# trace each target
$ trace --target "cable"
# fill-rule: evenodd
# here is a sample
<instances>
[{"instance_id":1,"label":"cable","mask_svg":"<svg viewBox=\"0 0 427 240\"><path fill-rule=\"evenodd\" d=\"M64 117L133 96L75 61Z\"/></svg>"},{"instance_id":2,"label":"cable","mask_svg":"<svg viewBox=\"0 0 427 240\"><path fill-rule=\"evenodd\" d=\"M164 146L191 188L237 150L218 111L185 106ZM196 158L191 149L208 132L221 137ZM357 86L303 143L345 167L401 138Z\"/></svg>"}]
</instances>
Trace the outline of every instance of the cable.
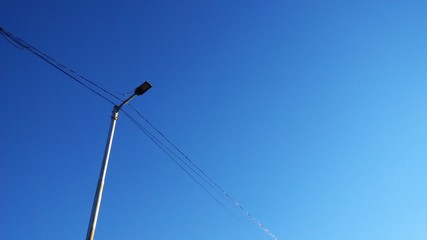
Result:
<instances>
[{"instance_id":1,"label":"cable","mask_svg":"<svg viewBox=\"0 0 427 240\"><path fill-rule=\"evenodd\" d=\"M175 159L176 158L189 169L212 188L239 209L252 221L266 233L275 240L278 239L269 230L236 200L231 195L226 192L201 169L157 128L137 110L133 106L129 105L134 111L180 154L185 158L185 160L181 158L146 129L127 113L122 109L126 116L138 127L163 151L183 170L218 203L223 207L244 226L241 221L204 187L188 170ZM120 101L124 101L98 84L78 74L74 71L31 45L18 37L17 37L0 27L0 33L10 44L19 49L24 49L29 51L44 61L71 78L103 99L114 105L117 105L115 103L86 83L88 83L97 88L106 94ZM189 163L185 162L186 159Z\"/></svg>"},{"instance_id":2,"label":"cable","mask_svg":"<svg viewBox=\"0 0 427 240\"><path fill-rule=\"evenodd\" d=\"M18 37L17 37L0 27L0 32L3 37L10 43L14 46L20 49L24 49L29 51L44 61L71 78L100 97L112 104L116 105L115 103L106 97L98 91L91 87L85 83L88 83L96 87L105 93L119 100L122 100L104 88L97 84L78 74L73 70L67 67L46 54L42 52L28 43Z\"/></svg>"},{"instance_id":3,"label":"cable","mask_svg":"<svg viewBox=\"0 0 427 240\"><path fill-rule=\"evenodd\" d=\"M255 238L260 240L260 238L248 229L238 217L234 214L217 198L199 181L182 165L173 157L173 155L177 158L181 160L177 155L176 155L150 132L145 128L129 114L124 110L122 109L120 110L130 119L133 124L137 127L154 143L177 165L194 181L213 199L233 217L239 224L243 226L246 231L255 237ZM171 151L172 155L169 153ZM200 174L199 177L201 177Z\"/></svg>"},{"instance_id":4,"label":"cable","mask_svg":"<svg viewBox=\"0 0 427 240\"><path fill-rule=\"evenodd\" d=\"M161 136L177 151L199 171L204 177L200 176L197 172L196 174L200 177L219 193L221 194L236 207L240 209L243 213L245 215L261 229L273 239L278 240L278 238L264 225L256 218L246 209L234 198L228 193L218 184L210 177L199 167L185 154L172 142L156 127L136 109L130 104L128 105L148 124ZM194 172L193 168L191 168Z\"/></svg>"},{"instance_id":5,"label":"cable","mask_svg":"<svg viewBox=\"0 0 427 240\"><path fill-rule=\"evenodd\" d=\"M8 38L7 35L4 34L2 30L0 30L0 34L4 37L4 39L8 41L10 44L19 49L26 49L23 47L18 45Z\"/></svg>"}]
</instances>

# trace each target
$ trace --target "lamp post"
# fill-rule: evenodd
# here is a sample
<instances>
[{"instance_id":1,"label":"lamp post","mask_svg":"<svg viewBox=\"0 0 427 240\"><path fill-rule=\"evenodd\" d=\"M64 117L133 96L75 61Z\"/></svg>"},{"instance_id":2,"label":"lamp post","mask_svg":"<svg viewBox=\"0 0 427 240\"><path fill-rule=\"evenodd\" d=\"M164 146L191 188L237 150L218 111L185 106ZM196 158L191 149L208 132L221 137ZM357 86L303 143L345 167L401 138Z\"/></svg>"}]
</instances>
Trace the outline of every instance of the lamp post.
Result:
<instances>
[{"instance_id":1,"label":"lamp post","mask_svg":"<svg viewBox=\"0 0 427 240\"><path fill-rule=\"evenodd\" d=\"M92 208L91 215L86 237L86 240L93 240L95 232L98 216L101 201L104 185L108 164L115 128L116 122L118 117L118 113L122 107L130 101L135 97L143 94L151 88L151 84L146 81L144 83L135 89L133 94L119 105L114 105L111 118L111 123L104 155L100 173L98 181L95 195Z\"/></svg>"}]
</instances>

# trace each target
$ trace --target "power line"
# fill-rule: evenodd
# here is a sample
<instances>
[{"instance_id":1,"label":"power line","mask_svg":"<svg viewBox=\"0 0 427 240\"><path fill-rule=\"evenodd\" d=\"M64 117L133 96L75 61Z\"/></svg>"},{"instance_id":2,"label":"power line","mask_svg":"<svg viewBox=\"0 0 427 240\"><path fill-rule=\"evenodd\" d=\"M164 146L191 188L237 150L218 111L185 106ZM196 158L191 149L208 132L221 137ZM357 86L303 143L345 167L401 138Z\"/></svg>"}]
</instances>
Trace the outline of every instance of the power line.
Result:
<instances>
[{"instance_id":1,"label":"power line","mask_svg":"<svg viewBox=\"0 0 427 240\"><path fill-rule=\"evenodd\" d=\"M98 89L116 99L122 100L104 88L92 81L91 81L84 77L78 74L73 70L67 67L61 63L44 53L18 37L0 27L0 34L11 44L17 48L27 50L55 68L68 76L72 79L100 97L112 104L116 105L115 103L95 89L94 87L98 88ZM91 87L90 85L95 86Z\"/></svg>"},{"instance_id":2,"label":"power line","mask_svg":"<svg viewBox=\"0 0 427 240\"><path fill-rule=\"evenodd\" d=\"M165 134L163 133L153 124L136 109L131 105L129 103L129 107L133 109L140 118L141 118L161 136L168 143L180 154L181 154L188 163L184 162L182 158L173 153L172 154L176 157L182 162L193 172L198 176L205 182L213 189L224 197L228 201L237 208L247 217L255 224L274 240L278 239L269 229L256 218L245 208L234 198L228 193L208 175L193 161L180 149L173 142L167 138ZM168 148L167 148L170 152L172 151Z\"/></svg>"},{"instance_id":3,"label":"power line","mask_svg":"<svg viewBox=\"0 0 427 240\"><path fill-rule=\"evenodd\" d=\"M216 202L224 209L250 234L256 238L260 240L260 238L248 229L238 217L230 210L217 198L193 175L179 162L175 159L177 158L182 162L183 160L172 151L149 131L129 114L125 110L121 109L121 110L130 120L134 125L138 128L157 146L182 170L199 186ZM194 171L190 166L183 162L187 167ZM204 180L201 176L196 173L198 176Z\"/></svg>"},{"instance_id":4,"label":"power line","mask_svg":"<svg viewBox=\"0 0 427 240\"><path fill-rule=\"evenodd\" d=\"M170 145L180 154L184 157L180 157L173 151L157 138L130 115L122 109L122 110L129 119L166 154L188 175L205 191L219 204L229 213L242 225L246 228L241 221L200 182L196 178L191 172L195 174L206 183L214 190L240 210L254 223L273 239L277 240L277 237L234 198L230 194L223 190L223 188L213 180L171 141L156 127L136 109L130 105L131 108ZM124 101L98 84L78 74L74 71L31 45L18 37L0 27L0 34L12 45L17 48L27 50L68 76L103 99L114 105L117 105L104 95L105 94L118 100ZM94 89L95 86L99 90ZM187 169L191 169L190 173ZM257 236L251 233L253 235L257 238Z\"/></svg>"},{"instance_id":5,"label":"power line","mask_svg":"<svg viewBox=\"0 0 427 240\"><path fill-rule=\"evenodd\" d=\"M180 149L171 141L156 127L136 109L131 105L129 105L137 114L139 116L150 126L164 139L177 151L196 169L195 171L192 167L187 166L214 189L218 192L236 207L241 210L244 215L245 215L254 223L267 234L273 239L277 240L278 238L264 225L256 218L245 208L234 198L228 193L208 175L199 167ZM199 175L202 173L203 177ZM199 173L195 172L198 171Z\"/></svg>"}]
</instances>

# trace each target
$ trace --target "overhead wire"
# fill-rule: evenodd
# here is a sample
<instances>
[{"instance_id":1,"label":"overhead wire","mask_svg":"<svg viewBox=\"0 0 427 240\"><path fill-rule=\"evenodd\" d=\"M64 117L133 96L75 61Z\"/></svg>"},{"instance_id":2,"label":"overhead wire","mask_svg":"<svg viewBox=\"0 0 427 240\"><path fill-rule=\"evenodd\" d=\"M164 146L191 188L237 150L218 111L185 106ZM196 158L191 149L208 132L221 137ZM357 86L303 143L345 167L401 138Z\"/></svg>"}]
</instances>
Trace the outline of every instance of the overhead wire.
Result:
<instances>
[{"instance_id":1,"label":"overhead wire","mask_svg":"<svg viewBox=\"0 0 427 240\"><path fill-rule=\"evenodd\" d=\"M36 48L18 37L0 27L0 34L10 43L14 46L20 49L24 49L29 51L44 61L71 78L75 81L83 86L103 99L114 105L117 105L108 98L99 92L99 90L107 94L116 99L122 100L116 96L109 91L92 81L91 81L84 77L78 74L73 70L69 68L64 65ZM99 89L98 90L88 85L88 83L95 87Z\"/></svg>"},{"instance_id":2,"label":"overhead wire","mask_svg":"<svg viewBox=\"0 0 427 240\"><path fill-rule=\"evenodd\" d=\"M228 193L208 175L193 161L180 149L163 133L155 126L135 108L129 103L129 107L133 109L140 118L142 119L150 126L165 140L191 164L196 170L189 168L193 171L207 183L216 191L223 195L224 197L236 207L240 209L243 213L245 215L254 223L274 240L278 239L269 229L256 218L245 208L234 198ZM199 175L202 173L203 177ZM198 171L199 173L195 172Z\"/></svg>"},{"instance_id":3,"label":"overhead wire","mask_svg":"<svg viewBox=\"0 0 427 240\"><path fill-rule=\"evenodd\" d=\"M9 42L10 44L19 49L25 49L24 47L20 46L11 40L10 41L9 37L6 37L8 36L4 33L2 28L0 28L0 33L3 37L3 38Z\"/></svg>"},{"instance_id":4,"label":"overhead wire","mask_svg":"<svg viewBox=\"0 0 427 240\"><path fill-rule=\"evenodd\" d=\"M199 167L179 148L163 133L146 118L135 108L129 104L129 107L133 109L139 117L143 119L147 124L183 157L183 159L179 156L165 144L144 127L128 113L122 109L125 114L131 121L138 128L151 140L189 176L221 206L229 213L243 226L248 230L242 222L198 180L196 178L191 172L195 174L215 191L222 196L233 205L239 209L254 223L273 239L277 240L277 237L234 198L228 193ZM106 94L115 99L120 101L124 101L100 85L84 77L31 45L18 37L0 27L0 34L11 44L15 47L21 49L26 49L44 61L71 78L75 81L105 100L114 105L117 105L115 103L104 95ZM258 237L252 233L250 233L258 239ZM98 89L97 91L94 87Z\"/></svg>"},{"instance_id":5,"label":"overhead wire","mask_svg":"<svg viewBox=\"0 0 427 240\"><path fill-rule=\"evenodd\" d=\"M158 147L182 170L199 186L216 202L232 216L240 225L244 227L245 230L256 238L260 240L260 239L255 233L251 232L235 214L229 209L216 197L193 175L179 162L178 162L176 158L182 162L182 159L174 153L163 143L128 113L123 109L121 110L137 128L138 128ZM190 168L190 169L194 171L190 166L183 162L183 164ZM199 174L198 176L202 178Z\"/></svg>"}]
</instances>

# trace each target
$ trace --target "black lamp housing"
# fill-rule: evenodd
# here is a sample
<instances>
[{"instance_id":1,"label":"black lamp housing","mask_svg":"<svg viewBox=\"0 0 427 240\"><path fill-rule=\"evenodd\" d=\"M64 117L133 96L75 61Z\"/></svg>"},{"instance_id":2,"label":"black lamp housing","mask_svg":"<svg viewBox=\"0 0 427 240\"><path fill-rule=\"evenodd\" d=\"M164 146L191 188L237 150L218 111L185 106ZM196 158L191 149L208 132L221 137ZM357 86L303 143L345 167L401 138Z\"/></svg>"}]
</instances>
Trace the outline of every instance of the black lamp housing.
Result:
<instances>
[{"instance_id":1,"label":"black lamp housing","mask_svg":"<svg viewBox=\"0 0 427 240\"><path fill-rule=\"evenodd\" d=\"M145 82L134 90L135 95L139 95L138 96L143 94L147 91L152 87L150 83L146 81Z\"/></svg>"}]
</instances>

